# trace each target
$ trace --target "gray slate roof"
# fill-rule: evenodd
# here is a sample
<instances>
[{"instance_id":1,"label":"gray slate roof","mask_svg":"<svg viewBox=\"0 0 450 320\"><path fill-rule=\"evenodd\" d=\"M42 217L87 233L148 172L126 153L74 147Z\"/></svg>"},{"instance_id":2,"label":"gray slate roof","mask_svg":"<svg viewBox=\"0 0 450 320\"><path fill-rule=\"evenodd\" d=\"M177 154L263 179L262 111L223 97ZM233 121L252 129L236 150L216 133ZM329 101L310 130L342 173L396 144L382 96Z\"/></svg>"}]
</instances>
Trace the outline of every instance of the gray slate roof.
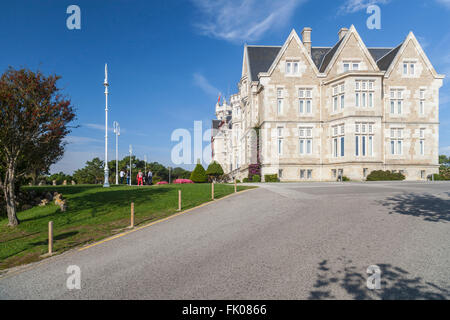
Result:
<instances>
[{"instance_id":1,"label":"gray slate roof","mask_svg":"<svg viewBox=\"0 0 450 320\"><path fill-rule=\"evenodd\" d=\"M262 72L267 72L280 51L281 46L247 46L248 60L249 62L251 81L258 81L258 74ZM311 56L313 61L319 70L319 72L324 72L326 68L331 61L334 55L337 51L343 39L341 39L332 47L311 47ZM400 44L397 48L368 48L369 52L378 65L380 69L386 71L401 46Z\"/></svg>"}]
</instances>

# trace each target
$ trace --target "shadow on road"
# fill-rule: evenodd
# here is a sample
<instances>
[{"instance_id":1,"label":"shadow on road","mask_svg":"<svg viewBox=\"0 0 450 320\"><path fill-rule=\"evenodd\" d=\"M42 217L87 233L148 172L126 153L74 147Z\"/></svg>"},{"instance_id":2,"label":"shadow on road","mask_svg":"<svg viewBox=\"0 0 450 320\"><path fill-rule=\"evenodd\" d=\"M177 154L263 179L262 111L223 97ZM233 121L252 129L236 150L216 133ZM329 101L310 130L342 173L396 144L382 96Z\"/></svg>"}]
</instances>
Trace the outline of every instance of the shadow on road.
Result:
<instances>
[{"instance_id":1,"label":"shadow on road","mask_svg":"<svg viewBox=\"0 0 450 320\"><path fill-rule=\"evenodd\" d=\"M327 260L323 260L318 266L317 280L314 286L316 290L311 291L309 298L314 300L323 299L340 299L332 291L343 291L349 295L351 299L364 300L382 299L385 300L414 300L418 299L433 300L444 300L450 298L450 291L440 287L433 283L424 281L421 277L414 277L406 271L398 267L393 266L389 264L378 264L381 270L381 289L377 290L369 290L366 285L369 274L365 273L366 270L356 267L351 260L347 260L343 269L333 273Z\"/></svg>"},{"instance_id":2,"label":"shadow on road","mask_svg":"<svg viewBox=\"0 0 450 320\"><path fill-rule=\"evenodd\" d=\"M391 214L398 214L409 215L423 218L423 220L433 222L450 222L450 200L446 200L436 196L428 194L421 194L409 193L407 194L401 194L387 198L377 203L389 208Z\"/></svg>"}]
</instances>

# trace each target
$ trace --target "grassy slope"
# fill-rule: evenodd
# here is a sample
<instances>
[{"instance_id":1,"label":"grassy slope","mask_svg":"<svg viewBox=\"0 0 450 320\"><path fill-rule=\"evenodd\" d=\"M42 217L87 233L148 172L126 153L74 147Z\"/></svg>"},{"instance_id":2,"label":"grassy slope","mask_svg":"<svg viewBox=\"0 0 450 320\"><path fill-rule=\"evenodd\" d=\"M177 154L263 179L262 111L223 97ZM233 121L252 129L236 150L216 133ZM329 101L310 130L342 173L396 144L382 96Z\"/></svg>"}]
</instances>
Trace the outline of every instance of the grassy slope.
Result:
<instances>
[{"instance_id":1,"label":"grassy slope","mask_svg":"<svg viewBox=\"0 0 450 320\"><path fill-rule=\"evenodd\" d=\"M135 225L166 217L176 212L178 205L178 189L182 190L182 210L196 206L211 199L211 184L195 184L193 185L173 185L149 187L139 187L117 186L106 189L99 186L82 185L76 186L32 187L40 191L60 191L68 201L68 210L64 213L60 212L59 208L52 203L44 207L37 207L18 213L20 224L17 228L6 228L7 219L0 218L0 269L3 269L39 260L41 255L47 252L48 244L47 234L49 221L53 221L54 229L54 250L60 252L91 242L96 241L121 231L130 224L130 203L135 202ZM215 198L219 198L234 192L234 187L229 185L215 184ZM248 187L237 186L239 191Z\"/></svg>"}]
</instances>

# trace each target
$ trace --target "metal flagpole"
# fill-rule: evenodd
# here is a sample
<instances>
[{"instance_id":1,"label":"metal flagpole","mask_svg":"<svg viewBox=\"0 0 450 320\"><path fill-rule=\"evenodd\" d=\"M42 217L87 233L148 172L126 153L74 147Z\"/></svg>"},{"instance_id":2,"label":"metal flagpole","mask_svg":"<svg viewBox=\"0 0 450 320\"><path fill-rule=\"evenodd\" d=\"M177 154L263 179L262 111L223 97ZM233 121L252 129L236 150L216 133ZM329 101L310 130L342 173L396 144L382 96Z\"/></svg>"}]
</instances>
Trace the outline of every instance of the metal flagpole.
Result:
<instances>
[{"instance_id":1,"label":"metal flagpole","mask_svg":"<svg viewBox=\"0 0 450 320\"><path fill-rule=\"evenodd\" d=\"M104 183L103 187L110 187L109 180L108 156L108 81L107 64L105 64L105 78L104 82L105 90L105 155L104 176Z\"/></svg>"},{"instance_id":2,"label":"metal flagpole","mask_svg":"<svg viewBox=\"0 0 450 320\"><path fill-rule=\"evenodd\" d=\"M118 136L120 136L120 126L118 122L116 121L115 120L113 124L114 132L116 135L116 185L118 185L118 165Z\"/></svg>"},{"instance_id":3,"label":"metal flagpole","mask_svg":"<svg viewBox=\"0 0 450 320\"><path fill-rule=\"evenodd\" d=\"M132 165L131 161L132 157L132 146L130 143L129 147L130 157L130 175L129 184L131 187L132 183Z\"/></svg>"}]
</instances>

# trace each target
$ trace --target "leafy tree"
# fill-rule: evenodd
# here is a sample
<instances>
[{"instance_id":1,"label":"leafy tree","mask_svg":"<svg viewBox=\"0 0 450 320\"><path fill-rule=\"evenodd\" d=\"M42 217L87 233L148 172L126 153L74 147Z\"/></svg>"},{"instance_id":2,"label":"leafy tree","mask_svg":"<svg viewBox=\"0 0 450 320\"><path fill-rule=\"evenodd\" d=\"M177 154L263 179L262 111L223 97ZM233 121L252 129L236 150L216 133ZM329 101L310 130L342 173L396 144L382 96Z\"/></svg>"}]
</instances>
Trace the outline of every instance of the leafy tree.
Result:
<instances>
[{"instance_id":1,"label":"leafy tree","mask_svg":"<svg viewBox=\"0 0 450 320\"><path fill-rule=\"evenodd\" d=\"M450 156L448 157L445 155L440 155L439 158L439 163L445 165L450 165Z\"/></svg>"},{"instance_id":2,"label":"leafy tree","mask_svg":"<svg viewBox=\"0 0 450 320\"><path fill-rule=\"evenodd\" d=\"M79 184L98 184L104 182L104 161L103 161L97 157L91 161L87 161L85 167L81 169L75 171L73 176L75 181Z\"/></svg>"},{"instance_id":3,"label":"leafy tree","mask_svg":"<svg viewBox=\"0 0 450 320\"><path fill-rule=\"evenodd\" d=\"M47 183L50 184L55 180L58 185L64 184L63 183L65 179L69 184L73 179L73 177L69 175L64 174L63 172L58 172L60 173L53 174L47 177Z\"/></svg>"},{"instance_id":4,"label":"leafy tree","mask_svg":"<svg viewBox=\"0 0 450 320\"><path fill-rule=\"evenodd\" d=\"M206 171L206 175L210 176L211 178L211 179L215 180L222 176L223 176L224 172L221 166L218 162L214 161L210 163Z\"/></svg>"},{"instance_id":5,"label":"leafy tree","mask_svg":"<svg viewBox=\"0 0 450 320\"><path fill-rule=\"evenodd\" d=\"M26 69L16 70L10 67L0 78L0 167L5 168L1 171L0 186L4 194L8 219L8 226L17 226L19 222L16 213L16 193L19 186L18 182L37 168L46 172L50 166L61 158L64 152L64 139L70 131L68 124L75 118L74 111L69 100L62 97L56 84L60 77L55 75L51 75L47 77L40 72L34 72Z\"/></svg>"},{"instance_id":6,"label":"leafy tree","mask_svg":"<svg viewBox=\"0 0 450 320\"><path fill-rule=\"evenodd\" d=\"M171 175L172 181L176 179L189 179L191 174L191 172L180 167L176 167L171 171Z\"/></svg>"},{"instance_id":7,"label":"leafy tree","mask_svg":"<svg viewBox=\"0 0 450 320\"><path fill-rule=\"evenodd\" d=\"M207 182L208 179L204 168L203 167L200 163L198 163L195 168L192 172L190 177L190 181L191 180L196 183L203 183Z\"/></svg>"}]
</instances>

